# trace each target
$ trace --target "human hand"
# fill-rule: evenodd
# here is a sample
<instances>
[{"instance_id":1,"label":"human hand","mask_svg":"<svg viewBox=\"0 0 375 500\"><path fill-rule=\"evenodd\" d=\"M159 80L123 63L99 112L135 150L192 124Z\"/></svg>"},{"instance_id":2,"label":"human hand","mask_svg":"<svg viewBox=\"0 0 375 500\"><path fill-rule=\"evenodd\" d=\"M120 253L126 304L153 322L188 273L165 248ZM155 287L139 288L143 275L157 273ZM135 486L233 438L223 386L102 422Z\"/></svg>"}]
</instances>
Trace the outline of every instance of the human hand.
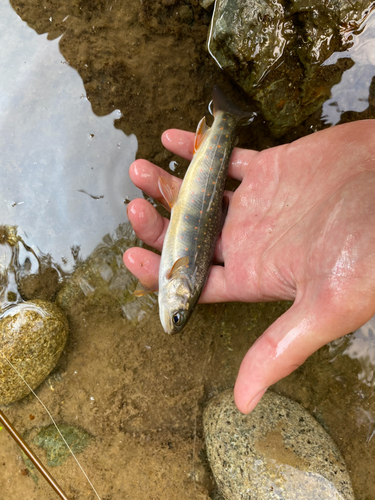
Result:
<instances>
[{"instance_id":1,"label":"human hand","mask_svg":"<svg viewBox=\"0 0 375 500\"><path fill-rule=\"evenodd\" d=\"M229 176L242 182L234 193L228 193L230 200L228 212L215 252L215 264L211 268L207 282L200 299L200 303L238 301L247 302L294 300L292 307L270 326L248 351L241 365L234 390L235 402L241 412L248 413L254 408L268 387L289 374L303 363L308 356L327 343L357 329L375 315L375 120L365 120L338 126L310 135L292 143L259 152L235 148L232 155ZM161 251L168 222L145 199L136 199L127 206L129 219L137 235L147 244ZM124 264L145 286L157 289L160 256L141 248L131 248L124 255ZM155 199L161 200L158 184L158 175L169 176L166 172L144 160L136 160L129 169L133 183ZM161 138L167 149L187 159L192 157L194 134L177 130L167 130Z\"/></svg>"}]
</instances>

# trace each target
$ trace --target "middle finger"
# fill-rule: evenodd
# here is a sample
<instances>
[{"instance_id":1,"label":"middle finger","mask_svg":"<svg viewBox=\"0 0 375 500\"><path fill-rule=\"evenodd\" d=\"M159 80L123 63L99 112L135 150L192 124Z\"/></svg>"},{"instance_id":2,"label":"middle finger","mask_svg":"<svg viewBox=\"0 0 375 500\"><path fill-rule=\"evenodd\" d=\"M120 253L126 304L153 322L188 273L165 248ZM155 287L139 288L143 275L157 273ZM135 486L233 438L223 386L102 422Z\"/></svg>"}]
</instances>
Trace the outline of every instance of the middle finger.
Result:
<instances>
[{"instance_id":1,"label":"middle finger","mask_svg":"<svg viewBox=\"0 0 375 500\"><path fill-rule=\"evenodd\" d=\"M167 183L176 184L180 189L182 182L182 180L170 174L161 168L146 160L140 159L132 163L129 170L129 174L132 181L137 187L146 193L152 198L162 204L170 211L170 208L160 192L158 184L159 177L163 177ZM224 191L230 202L234 193L231 191Z\"/></svg>"},{"instance_id":2,"label":"middle finger","mask_svg":"<svg viewBox=\"0 0 375 500\"><path fill-rule=\"evenodd\" d=\"M162 142L165 148L178 155L188 160L191 160L193 156L195 134L194 133L176 129L169 129L162 134ZM258 154L258 151L238 148L234 148L231 155L228 173L228 177L232 178L236 180L242 181L251 163Z\"/></svg>"}]
</instances>

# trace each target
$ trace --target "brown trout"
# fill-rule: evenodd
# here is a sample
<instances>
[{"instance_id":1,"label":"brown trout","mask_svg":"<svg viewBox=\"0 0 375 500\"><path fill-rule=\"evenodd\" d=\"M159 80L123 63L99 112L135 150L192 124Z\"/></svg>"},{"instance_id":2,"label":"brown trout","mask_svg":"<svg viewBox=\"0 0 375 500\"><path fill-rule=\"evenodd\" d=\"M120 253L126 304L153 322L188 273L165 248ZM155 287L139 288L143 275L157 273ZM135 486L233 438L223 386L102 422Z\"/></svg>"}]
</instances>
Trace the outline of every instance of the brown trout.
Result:
<instances>
[{"instance_id":1,"label":"brown trout","mask_svg":"<svg viewBox=\"0 0 375 500\"><path fill-rule=\"evenodd\" d=\"M177 196L177 189L163 178L159 178L159 189L172 210L170 221L163 245L159 275L159 312L162 325L166 333L177 333L184 327L201 294L206 282L213 257L216 243L222 228L228 205L228 198L223 196L231 154L234 146L236 126L246 117L250 123L255 114L241 111L228 102L218 88L213 88L213 107L214 121L211 128L207 128L204 117L198 125L194 147L194 155Z\"/></svg>"}]
</instances>

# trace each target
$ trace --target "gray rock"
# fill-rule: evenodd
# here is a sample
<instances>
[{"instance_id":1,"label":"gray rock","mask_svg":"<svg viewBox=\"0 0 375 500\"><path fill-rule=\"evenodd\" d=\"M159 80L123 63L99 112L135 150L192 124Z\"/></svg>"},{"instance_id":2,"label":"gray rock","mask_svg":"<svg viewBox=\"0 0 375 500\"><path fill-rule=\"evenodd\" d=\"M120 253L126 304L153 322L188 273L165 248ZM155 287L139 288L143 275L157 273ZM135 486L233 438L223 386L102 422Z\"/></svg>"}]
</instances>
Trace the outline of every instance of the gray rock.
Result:
<instances>
[{"instance_id":1,"label":"gray rock","mask_svg":"<svg viewBox=\"0 0 375 500\"><path fill-rule=\"evenodd\" d=\"M323 0L296 0L286 3L281 0L216 0L215 9L208 40L208 49L218 63L258 104L274 135L279 136L291 128L298 125L321 106L330 95L330 89L340 81L343 71L354 63L348 58L341 58L337 64L324 66L323 64L333 52L347 50L352 42L348 34L361 21L372 0L358 0L354 2L347 0L332 0L328 3Z\"/></svg>"},{"instance_id":2,"label":"gray rock","mask_svg":"<svg viewBox=\"0 0 375 500\"><path fill-rule=\"evenodd\" d=\"M219 64L238 80L247 92L252 91L252 87L258 84L267 70L282 56L286 41L284 22L284 5L277 0L270 2L263 0L216 0L214 16L212 20L212 35L209 41L209 48L214 54Z\"/></svg>"},{"instance_id":3,"label":"gray rock","mask_svg":"<svg viewBox=\"0 0 375 500\"><path fill-rule=\"evenodd\" d=\"M235 407L232 390L227 390L211 400L204 412L204 429L209 462L218 486L226 500L354 500L351 482L342 457L335 444L330 437L311 415L298 403L268 391L254 410L248 415L241 414Z\"/></svg>"},{"instance_id":4,"label":"gray rock","mask_svg":"<svg viewBox=\"0 0 375 500\"><path fill-rule=\"evenodd\" d=\"M61 310L52 303L41 300L34 300L15 305L7 309L2 315L0 322L0 405L9 404L27 395L30 391L17 372L13 369L12 364L33 390L48 376L48 375L55 366L65 345L68 334L68 325L67 320Z\"/></svg>"}]
</instances>

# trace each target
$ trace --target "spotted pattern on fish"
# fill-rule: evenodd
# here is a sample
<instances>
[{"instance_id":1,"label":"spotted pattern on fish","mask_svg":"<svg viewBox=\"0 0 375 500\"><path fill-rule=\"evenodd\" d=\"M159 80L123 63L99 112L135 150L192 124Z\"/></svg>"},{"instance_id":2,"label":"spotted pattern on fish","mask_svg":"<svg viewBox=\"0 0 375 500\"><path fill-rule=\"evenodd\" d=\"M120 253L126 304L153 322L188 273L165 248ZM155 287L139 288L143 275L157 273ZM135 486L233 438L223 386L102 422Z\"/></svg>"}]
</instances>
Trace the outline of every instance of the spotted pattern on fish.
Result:
<instances>
[{"instance_id":1,"label":"spotted pattern on fish","mask_svg":"<svg viewBox=\"0 0 375 500\"><path fill-rule=\"evenodd\" d=\"M207 269L211 262L214 250L212 241L217 239L221 228L222 215L221 206L229 162L235 138L235 130L236 118L225 112L220 112L216 118L210 132L197 152L186 175L176 203L173 207L170 224L170 230L166 236L163 249L163 258L161 268L164 275L171 269L178 256L189 256L189 268L197 270L193 286L196 290L203 288L207 273ZM180 240L189 240L189 245L185 246Z\"/></svg>"}]
</instances>

